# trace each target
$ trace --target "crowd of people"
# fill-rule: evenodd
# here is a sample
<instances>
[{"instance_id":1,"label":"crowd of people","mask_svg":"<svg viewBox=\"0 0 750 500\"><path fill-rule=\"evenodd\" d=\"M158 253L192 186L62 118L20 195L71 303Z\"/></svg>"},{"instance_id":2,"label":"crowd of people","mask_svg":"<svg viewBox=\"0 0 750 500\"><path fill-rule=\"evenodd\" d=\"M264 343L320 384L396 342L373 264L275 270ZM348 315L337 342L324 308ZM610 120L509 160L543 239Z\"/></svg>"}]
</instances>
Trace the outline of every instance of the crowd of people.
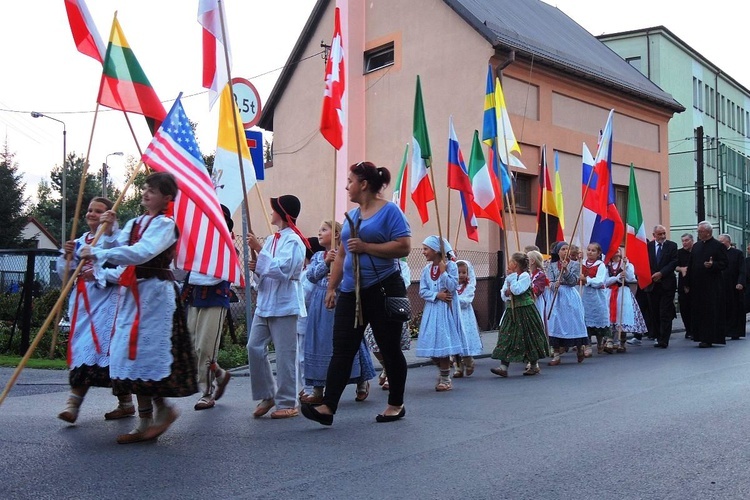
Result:
<instances>
[{"instance_id":1,"label":"crowd of people","mask_svg":"<svg viewBox=\"0 0 750 500\"><path fill-rule=\"evenodd\" d=\"M293 194L270 198L271 222L279 231L262 241L250 233L246 243L253 256L249 267L258 293L247 346L254 418L287 419L300 414L322 425L332 425L346 385L356 385L355 401L366 401L373 378L388 394L387 406L376 417L377 422L394 422L407 415L403 400L408 368L403 352L411 347L410 332L403 318L404 301L411 278L405 259L412 247L410 225L398 206L381 196L391 179L389 170L364 161L349 167L346 190L355 208L347 212L345 223L323 220L315 238L305 238L296 225L302 205ZM191 271L179 289L172 273L178 231L171 211L179 188L171 174L153 173L146 179L141 202L147 213L119 227L110 199L94 198L85 217L89 231L76 240L67 242L57 264L60 275L84 261L68 305L72 324L68 352L71 391L60 419L73 424L89 387L111 387L118 404L104 419L138 417L135 429L116 438L122 444L154 440L169 428L180 414L167 398L201 395L193 407L197 411L213 408L226 390L232 374L218 365L217 356L230 294L230 282ZM655 340L654 347L668 349L677 296L688 336L704 348L745 336L746 261L725 233L714 240L710 222L699 223L696 242L690 233L682 235L682 249L666 238L666 229L658 224L648 245L651 285L635 291L635 269L621 251L605 262L599 243L591 243L583 250L564 241L556 242L546 257L534 246L511 255L500 295L505 305L492 358L500 362L490 372L507 378L511 363L524 363L523 376L539 375L542 361L557 367L572 350L578 364L592 356L594 344L599 355L627 352L627 345L642 344L644 334ZM457 259L447 239L431 235L421 243L425 264L420 274L419 295L424 302L415 356L430 359L438 369L435 392L452 391L454 379L472 376L483 347L472 304L477 284L472 263ZM223 206L227 229L233 230L229 210ZM269 358L270 343L275 351L275 376ZM383 367L378 377L370 353ZM94 236L103 224L103 235L95 242Z\"/></svg>"}]
</instances>

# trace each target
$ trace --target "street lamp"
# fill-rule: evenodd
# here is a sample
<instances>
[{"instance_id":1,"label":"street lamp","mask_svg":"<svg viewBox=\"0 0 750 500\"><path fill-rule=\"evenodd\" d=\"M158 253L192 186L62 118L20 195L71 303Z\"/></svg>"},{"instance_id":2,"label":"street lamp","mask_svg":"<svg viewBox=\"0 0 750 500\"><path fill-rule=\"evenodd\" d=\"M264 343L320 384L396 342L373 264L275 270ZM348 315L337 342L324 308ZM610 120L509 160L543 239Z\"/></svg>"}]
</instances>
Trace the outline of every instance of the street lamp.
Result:
<instances>
[{"instance_id":1,"label":"street lamp","mask_svg":"<svg viewBox=\"0 0 750 500\"><path fill-rule=\"evenodd\" d=\"M61 186L61 208L62 213L61 220L62 218L61 237L61 245L64 245L66 238L66 165L66 124L61 120L32 110L31 115L33 118L37 118L41 117L50 119L63 125L63 154Z\"/></svg>"},{"instance_id":2,"label":"street lamp","mask_svg":"<svg viewBox=\"0 0 750 500\"><path fill-rule=\"evenodd\" d=\"M107 186L108 164L108 157L114 155L119 156L123 156L124 152L112 152L114 153L106 154L105 161L102 166L102 197L107 198Z\"/></svg>"}]
</instances>

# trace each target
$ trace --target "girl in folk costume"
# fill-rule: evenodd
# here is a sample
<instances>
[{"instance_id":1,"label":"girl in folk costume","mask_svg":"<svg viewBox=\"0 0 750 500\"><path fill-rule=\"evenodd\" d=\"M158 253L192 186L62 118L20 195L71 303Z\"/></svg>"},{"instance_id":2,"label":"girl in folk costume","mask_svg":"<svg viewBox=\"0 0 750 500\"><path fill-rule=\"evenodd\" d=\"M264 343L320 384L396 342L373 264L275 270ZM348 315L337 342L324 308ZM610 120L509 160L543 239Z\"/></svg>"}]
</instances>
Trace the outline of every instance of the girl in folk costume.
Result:
<instances>
[{"instance_id":1,"label":"girl in folk costume","mask_svg":"<svg viewBox=\"0 0 750 500\"><path fill-rule=\"evenodd\" d=\"M529 260L529 273L531 277L532 289L532 293L535 304L542 318L544 324L546 324L546 319L547 305L551 300L548 289L549 285L549 281L543 269L544 263L542 254L539 251L534 250L526 252Z\"/></svg>"},{"instance_id":2,"label":"girl in folk costume","mask_svg":"<svg viewBox=\"0 0 750 500\"><path fill-rule=\"evenodd\" d=\"M565 242L558 242L553 247L551 254L551 260L546 273L550 282L549 293L549 300L547 306L547 323L549 340L553 353L553 359L547 364L554 366L561 364L561 355L568 349L572 347L576 349L578 363L582 362L589 344L584 317L583 303L576 287L580 272L580 265L578 261L568 260L570 246Z\"/></svg>"},{"instance_id":3,"label":"girl in folk costume","mask_svg":"<svg viewBox=\"0 0 750 500\"><path fill-rule=\"evenodd\" d=\"M472 305L476 289L476 275L472 264L464 259L456 262L458 270L459 283L457 291L460 308L460 314L462 329L462 344L463 348L462 355L454 355L455 365L454 378L462 378L464 374L468 377L474 373L474 357L482 354L483 348L475 313Z\"/></svg>"},{"instance_id":4,"label":"girl in folk costume","mask_svg":"<svg viewBox=\"0 0 750 500\"><path fill-rule=\"evenodd\" d=\"M249 247L258 253L257 260L250 262L250 268L258 278L258 292L256 309L249 334L247 346L253 400L260 400L253 413L254 418L262 417L276 405L276 409L270 416L274 419L297 417L297 344L296 325L298 316L307 314L304 301L304 294L300 280L303 270L307 241L296 226L296 220L300 212L301 206L299 199L292 195L286 195L271 199L271 223L280 229L272 236L265 239L263 246L253 234L248 235L247 242ZM271 341L275 345L277 381L274 380L268 355L268 346Z\"/></svg>"},{"instance_id":5,"label":"girl in folk costume","mask_svg":"<svg viewBox=\"0 0 750 500\"><path fill-rule=\"evenodd\" d=\"M389 390L390 386L385 368L383 355L381 354L380 349L374 337L372 326L368 324L364 333L364 339L372 353L381 365L382 369L377 381L383 390ZM404 322L402 326L400 346L402 351L410 350L411 346L411 331L409 326L409 322ZM411 284L411 271L408 265L406 258L400 258L399 261L401 276L407 289Z\"/></svg>"},{"instance_id":6,"label":"girl in folk costume","mask_svg":"<svg viewBox=\"0 0 750 500\"><path fill-rule=\"evenodd\" d=\"M619 248L607 265L608 276L606 282L607 288L605 292L609 306L611 327L616 346L616 352L621 353L626 352L626 346L627 332L642 334L647 332L645 321L636 300L627 284L636 282L634 267L627 258L623 258Z\"/></svg>"},{"instance_id":7,"label":"girl in folk costume","mask_svg":"<svg viewBox=\"0 0 750 500\"><path fill-rule=\"evenodd\" d=\"M607 268L601 259L602 251L599 243L593 242L587 246L586 257L583 262L580 282L583 286L582 299L584 307L584 318L589 338L596 336L597 340L598 354L603 351L612 354L614 350L611 334L609 314L609 306L605 292L607 273ZM590 349L586 350L586 357L590 356Z\"/></svg>"},{"instance_id":8,"label":"girl in folk costume","mask_svg":"<svg viewBox=\"0 0 750 500\"><path fill-rule=\"evenodd\" d=\"M422 253L429 263L423 269L420 280L420 297L426 300L420 325L419 336L416 353L417 357L430 357L439 369L439 378L434 390L439 392L450 391L452 387L450 372L450 356L462 353L462 329L458 296L458 271L456 263L450 260L452 249L447 240L443 239L443 248L447 261L441 252L440 237L430 236L424 240Z\"/></svg>"},{"instance_id":9,"label":"girl in folk costume","mask_svg":"<svg viewBox=\"0 0 750 500\"><path fill-rule=\"evenodd\" d=\"M111 346L110 373L115 390L137 394L139 422L134 430L117 438L119 444L133 443L157 438L178 418L178 411L166 402L165 397L183 397L197 393L196 367L191 340L185 324L185 318L170 266L178 237L178 229L172 216L173 202L178 190L174 177L167 173L153 173L146 178L142 196L142 205L147 209L147 213L128 222L120 233L105 243L104 247L83 247L80 256L95 259L97 277L100 272L100 265L105 263L126 266L120 278L120 298L116 315L116 327ZM114 213L109 211L102 216L102 222L114 222Z\"/></svg>"},{"instance_id":10,"label":"girl in folk costume","mask_svg":"<svg viewBox=\"0 0 750 500\"><path fill-rule=\"evenodd\" d=\"M297 385L302 388L298 394L300 398L311 396L313 392L313 387L305 383L304 361L307 324L308 316L298 316L297 321ZM306 310L309 311L310 305L310 301L315 285L307 279L307 269L314 254L325 249L319 243L317 236L307 238L309 246L306 250L304 267L300 278L300 282L303 290L304 300Z\"/></svg>"},{"instance_id":11,"label":"girl in folk costume","mask_svg":"<svg viewBox=\"0 0 750 500\"><path fill-rule=\"evenodd\" d=\"M318 241L325 250L314 253L306 273L307 279L314 285L309 304L307 326L305 337L305 383L314 387L312 395L300 398L301 403L321 404L328 370L333 351L333 334L334 310L326 307L325 301L330 267L336 256L336 250L332 250L332 244L335 238L336 247L339 248L342 224L335 222L335 237L331 221L327 220L322 223L318 233ZM357 384L355 401L363 401L369 396L369 380L375 376L375 371L369 351L363 340L353 362L349 382Z\"/></svg>"},{"instance_id":12,"label":"girl in folk costume","mask_svg":"<svg viewBox=\"0 0 750 500\"><path fill-rule=\"evenodd\" d=\"M69 317L71 321L67 356L70 370L69 379L71 390L65 410L58 415L60 419L74 424L78 416L80 406L90 386L105 387L112 387L109 371L110 357L110 343L117 306L117 282L121 271L111 267L102 271L100 280L95 280L93 263L87 262L83 267L77 278L75 292L71 295L69 303ZM92 243L100 223L100 216L112 208L113 204L108 198L96 197L90 202L85 218L89 230L76 240L66 242L63 256L58 257L57 266L58 274L64 278L69 255L74 254L81 246ZM119 402L117 408L104 414L106 420L118 419L135 415L131 392L116 393ZM110 225L107 229L107 235L116 236L119 230ZM70 268L78 267L78 259L73 255L70 261ZM96 246L100 246L104 243L101 237Z\"/></svg>"},{"instance_id":13,"label":"girl in folk costume","mask_svg":"<svg viewBox=\"0 0 750 500\"><path fill-rule=\"evenodd\" d=\"M526 369L522 374L531 376L540 373L538 360L549 356L549 347L541 317L534 303L532 292L531 277L528 272L529 260L525 253L516 252L511 257L508 267L508 272L501 290L501 295L507 307L500 322L497 345L490 356L501 361L500 368L492 368L491 372L502 377L507 377L509 364L513 362L526 362Z\"/></svg>"}]
</instances>

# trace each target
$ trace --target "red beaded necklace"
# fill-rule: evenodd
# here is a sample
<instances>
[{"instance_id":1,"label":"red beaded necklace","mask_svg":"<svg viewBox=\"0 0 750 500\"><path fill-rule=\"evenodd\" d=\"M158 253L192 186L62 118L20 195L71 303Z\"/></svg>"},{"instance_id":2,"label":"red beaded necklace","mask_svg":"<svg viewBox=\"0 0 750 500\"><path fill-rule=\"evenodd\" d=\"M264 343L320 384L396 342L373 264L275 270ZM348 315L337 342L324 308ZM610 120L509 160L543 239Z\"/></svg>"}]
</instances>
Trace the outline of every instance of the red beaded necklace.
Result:
<instances>
[{"instance_id":1,"label":"red beaded necklace","mask_svg":"<svg viewBox=\"0 0 750 500\"><path fill-rule=\"evenodd\" d=\"M460 284L457 290L457 291L459 295L463 293L467 286L467 283L462 283L464 284Z\"/></svg>"},{"instance_id":2,"label":"red beaded necklace","mask_svg":"<svg viewBox=\"0 0 750 500\"><path fill-rule=\"evenodd\" d=\"M432 280L435 281L437 280L441 273L440 268L439 270L439 265L435 265L433 264L430 269L430 275Z\"/></svg>"}]
</instances>

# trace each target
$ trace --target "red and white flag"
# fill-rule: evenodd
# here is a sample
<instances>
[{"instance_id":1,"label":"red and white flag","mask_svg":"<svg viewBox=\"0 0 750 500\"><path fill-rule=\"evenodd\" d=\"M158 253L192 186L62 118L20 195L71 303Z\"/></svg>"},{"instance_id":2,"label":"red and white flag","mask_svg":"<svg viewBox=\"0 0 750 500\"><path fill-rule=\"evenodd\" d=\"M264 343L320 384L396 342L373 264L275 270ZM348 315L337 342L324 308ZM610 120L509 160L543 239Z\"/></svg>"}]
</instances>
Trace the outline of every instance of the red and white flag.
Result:
<instances>
[{"instance_id":1,"label":"red and white flag","mask_svg":"<svg viewBox=\"0 0 750 500\"><path fill-rule=\"evenodd\" d=\"M144 153L142 160L156 171L167 172L175 176L179 190L175 203L174 216L180 233L177 245L176 267L219 278L238 284L243 284L243 278L233 240L227 226L215 191L188 120L178 98Z\"/></svg>"},{"instance_id":2,"label":"red and white flag","mask_svg":"<svg viewBox=\"0 0 750 500\"><path fill-rule=\"evenodd\" d=\"M223 5L219 5L218 0L199 0L198 21L203 28L202 32L203 48L203 71L202 86L209 89L209 110L213 107L225 85L229 82L229 70L231 66L231 52L228 37L223 37L221 21L222 16L226 27L226 17L223 10ZM225 43L230 66L227 66L227 57L224 50Z\"/></svg>"},{"instance_id":3,"label":"red and white flag","mask_svg":"<svg viewBox=\"0 0 750 500\"><path fill-rule=\"evenodd\" d=\"M345 89L345 73L343 43L340 22L340 10L337 6L335 10L335 25L330 54L326 67L325 80L325 89L320 128L321 133L328 142L337 150L341 149L343 142L344 115L342 106Z\"/></svg>"},{"instance_id":4,"label":"red and white flag","mask_svg":"<svg viewBox=\"0 0 750 500\"><path fill-rule=\"evenodd\" d=\"M78 51L95 59L103 64L106 52L106 48L89 12L84 0L65 0L65 5L73 37Z\"/></svg>"}]
</instances>

